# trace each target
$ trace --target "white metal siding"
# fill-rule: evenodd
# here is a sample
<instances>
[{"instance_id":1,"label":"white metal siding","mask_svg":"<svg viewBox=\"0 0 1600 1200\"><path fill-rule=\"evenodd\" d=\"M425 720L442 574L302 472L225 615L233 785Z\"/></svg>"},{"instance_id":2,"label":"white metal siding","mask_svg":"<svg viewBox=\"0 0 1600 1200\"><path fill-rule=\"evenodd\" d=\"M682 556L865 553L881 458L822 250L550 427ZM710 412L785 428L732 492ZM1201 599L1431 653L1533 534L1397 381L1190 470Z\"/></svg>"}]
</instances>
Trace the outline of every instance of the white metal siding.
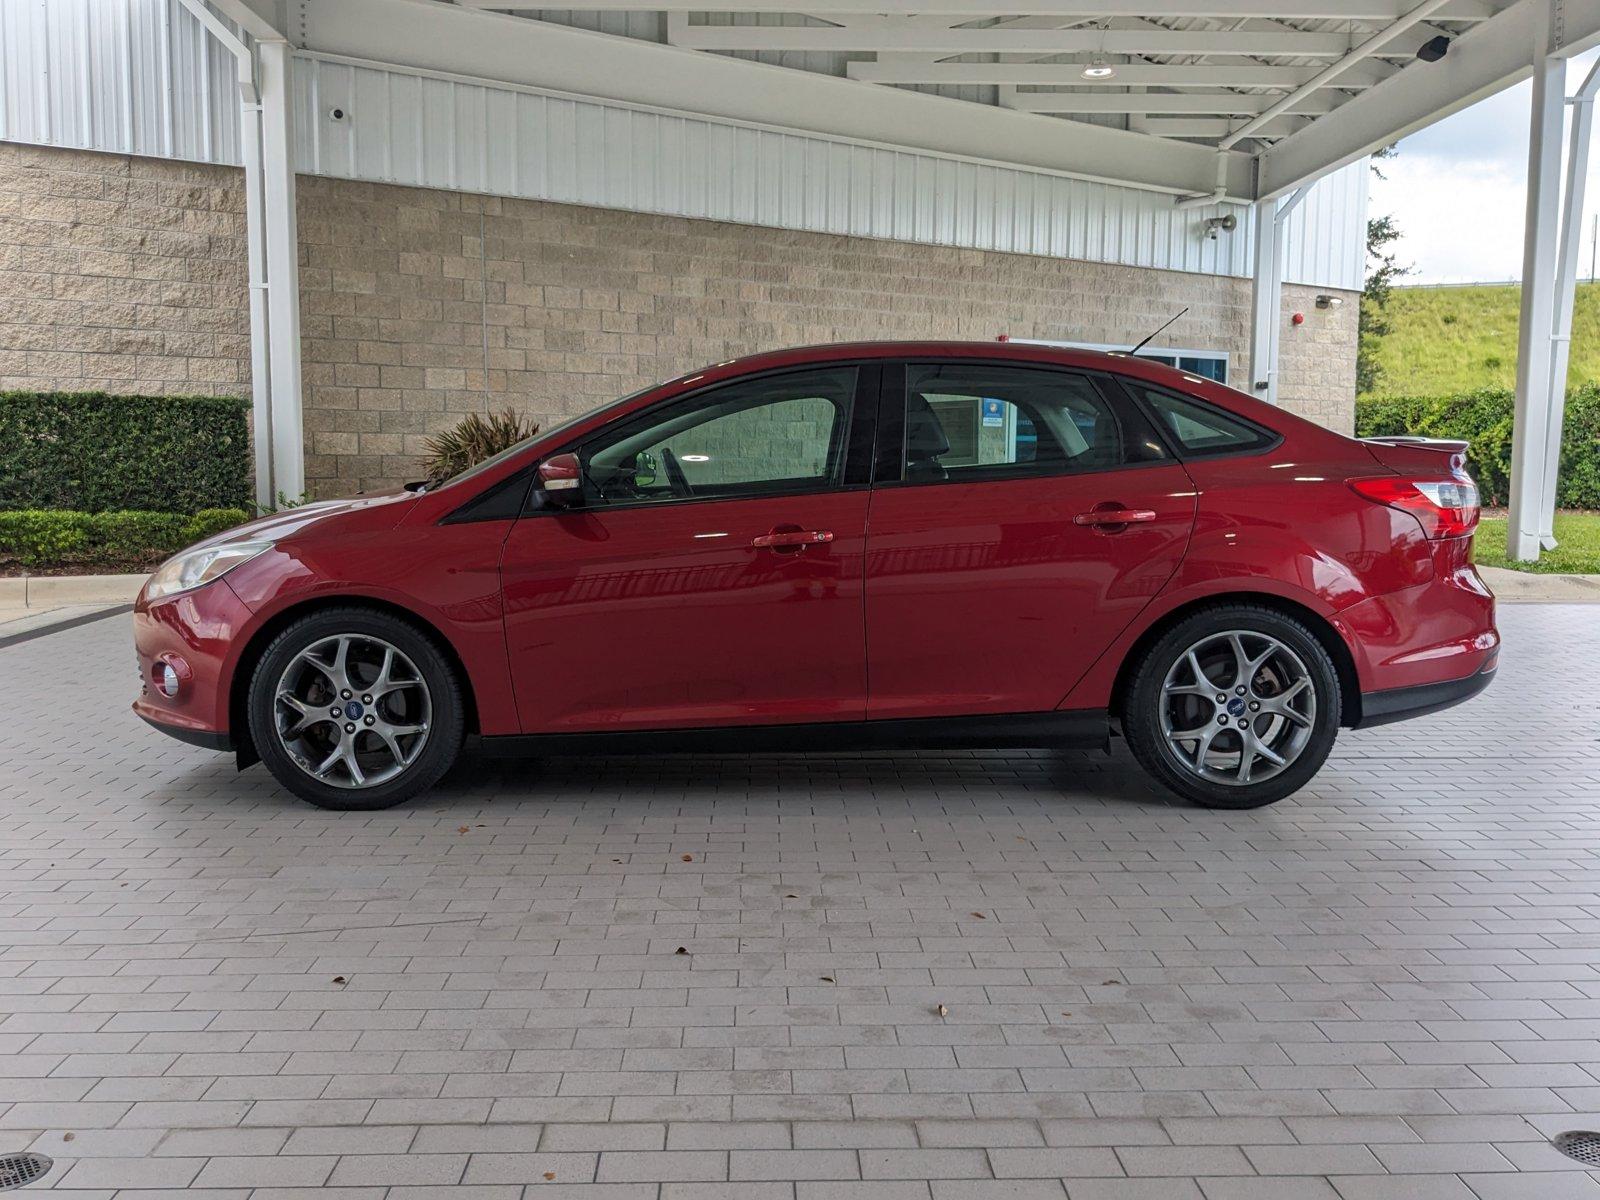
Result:
<instances>
[{"instance_id":1,"label":"white metal siding","mask_svg":"<svg viewBox=\"0 0 1600 1200\"><path fill-rule=\"evenodd\" d=\"M1284 272L1286 280L1316 286L1326 286L1359 290L1364 282L1370 161L1364 157L1319 179L1299 206L1290 213L1285 232Z\"/></svg>"},{"instance_id":2,"label":"white metal siding","mask_svg":"<svg viewBox=\"0 0 1600 1200\"><path fill-rule=\"evenodd\" d=\"M175 0L0 0L0 139L142 155L228 163L239 162L238 98L234 61Z\"/></svg>"},{"instance_id":3,"label":"white metal siding","mask_svg":"<svg viewBox=\"0 0 1600 1200\"><path fill-rule=\"evenodd\" d=\"M295 60L299 170L329 176L504 195L789 228L1236 276L1250 271L1251 220L1243 207L1178 211L1170 195L982 162L302 53ZM231 164L240 161L234 64L175 0L0 0L0 139ZM1289 223L1286 274L1291 281L1339 289L1359 289L1364 265L1366 166L1357 162L1319 182ZM1206 239L1203 218L1224 211L1240 216L1239 229Z\"/></svg>"}]
</instances>

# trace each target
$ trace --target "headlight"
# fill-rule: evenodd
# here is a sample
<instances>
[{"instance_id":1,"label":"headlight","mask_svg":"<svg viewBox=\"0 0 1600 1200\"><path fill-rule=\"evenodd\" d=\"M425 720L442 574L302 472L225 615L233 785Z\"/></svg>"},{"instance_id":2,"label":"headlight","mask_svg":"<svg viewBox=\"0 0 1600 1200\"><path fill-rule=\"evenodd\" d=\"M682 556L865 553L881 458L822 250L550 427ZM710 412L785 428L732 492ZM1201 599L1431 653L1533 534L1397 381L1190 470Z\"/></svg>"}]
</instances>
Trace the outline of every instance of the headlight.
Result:
<instances>
[{"instance_id":1,"label":"headlight","mask_svg":"<svg viewBox=\"0 0 1600 1200\"><path fill-rule=\"evenodd\" d=\"M229 571L272 547L272 541L241 541L187 551L179 554L160 566L147 582L144 591L147 599L154 600L192 589L214 581Z\"/></svg>"}]
</instances>

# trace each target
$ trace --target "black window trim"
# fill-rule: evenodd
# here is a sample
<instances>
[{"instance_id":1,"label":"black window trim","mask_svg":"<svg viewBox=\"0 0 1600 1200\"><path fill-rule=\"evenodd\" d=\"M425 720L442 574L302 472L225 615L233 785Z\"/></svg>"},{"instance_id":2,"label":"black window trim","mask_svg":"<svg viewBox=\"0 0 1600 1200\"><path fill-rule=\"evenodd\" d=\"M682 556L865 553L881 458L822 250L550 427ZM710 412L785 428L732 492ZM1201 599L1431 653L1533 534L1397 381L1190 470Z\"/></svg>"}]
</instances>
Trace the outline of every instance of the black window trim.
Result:
<instances>
[{"instance_id":1,"label":"black window trim","mask_svg":"<svg viewBox=\"0 0 1600 1200\"><path fill-rule=\"evenodd\" d=\"M873 486L900 488L937 487L970 483L1020 481L1102 475L1169 465L1178 459L1149 412L1124 389L1109 385L1116 379L1115 373L1052 363L976 356L947 357L939 356L925 359L912 357L886 363L879 405L878 435ZM905 400L909 366L934 364L1002 367L1067 374L1087 380L1130 437L1143 431L1156 438L1168 456L1087 470L1070 469L1018 472L1013 464L959 468L961 474L940 480L907 480L902 477L905 452Z\"/></svg>"},{"instance_id":2,"label":"black window trim","mask_svg":"<svg viewBox=\"0 0 1600 1200\"><path fill-rule=\"evenodd\" d=\"M1134 377L1112 374L1117 386L1129 403L1137 407L1163 444L1181 462L1214 460L1232 457L1243 458L1259 456L1276 450L1285 439L1282 433L1198 396ZM1141 388L1166 395L1211 412L1251 429L1265 439L1260 445L1246 448L1227 448L1208 451L1196 451L1186 448L1167 427L1146 399L1139 392Z\"/></svg>"},{"instance_id":3,"label":"black window trim","mask_svg":"<svg viewBox=\"0 0 1600 1200\"><path fill-rule=\"evenodd\" d=\"M497 520L515 520L525 512L530 502L536 464L531 464L519 469L499 483L488 486L438 520L437 525L478 523Z\"/></svg>"}]
</instances>

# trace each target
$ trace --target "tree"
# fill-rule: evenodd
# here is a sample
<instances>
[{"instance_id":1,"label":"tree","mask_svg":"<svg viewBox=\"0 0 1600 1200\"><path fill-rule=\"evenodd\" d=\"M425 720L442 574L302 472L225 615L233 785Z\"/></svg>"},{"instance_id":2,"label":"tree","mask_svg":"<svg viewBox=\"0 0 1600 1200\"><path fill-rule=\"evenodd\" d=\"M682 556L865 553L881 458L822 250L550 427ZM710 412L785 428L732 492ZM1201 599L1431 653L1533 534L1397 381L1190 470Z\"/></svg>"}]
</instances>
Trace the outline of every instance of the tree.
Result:
<instances>
[{"instance_id":1,"label":"tree","mask_svg":"<svg viewBox=\"0 0 1600 1200\"><path fill-rule=\"evenodd\" d=\"M1359 308L1356 389L1358 394L1370 394L1378 388L1382 373L1377 357L1379 342L1391 329L1386 310L1394 282L1411 271L1411 267L1399 264L1397 251L1390 248L1403 236L1392 215L1368 218L1366 236L1366 274ZM1371 169L1380 180L1385 178L1380 164L1397 153L1397 147L1392 144L1373 153Z\"/></svg>"}]
</instances>

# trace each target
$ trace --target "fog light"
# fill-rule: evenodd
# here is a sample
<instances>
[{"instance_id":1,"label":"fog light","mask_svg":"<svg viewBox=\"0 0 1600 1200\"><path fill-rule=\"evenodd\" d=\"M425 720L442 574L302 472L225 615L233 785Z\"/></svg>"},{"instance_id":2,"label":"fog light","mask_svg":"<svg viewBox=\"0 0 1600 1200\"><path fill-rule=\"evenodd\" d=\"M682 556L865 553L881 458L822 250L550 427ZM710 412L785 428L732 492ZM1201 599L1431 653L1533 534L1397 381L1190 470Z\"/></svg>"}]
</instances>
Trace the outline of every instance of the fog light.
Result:
<instances>
[{"instance_id":1,"label":"fog light","mask_svg":"<svg viewBox=\"0 0 1600 1200\"><path fill-rule=\"evenodd\" d=\"M162 694L170 699L176 697L180 686L180 677L175 668L169 663L161 662L156 667L155 674L157 685Z\"/></svg>"}]
</instances>

